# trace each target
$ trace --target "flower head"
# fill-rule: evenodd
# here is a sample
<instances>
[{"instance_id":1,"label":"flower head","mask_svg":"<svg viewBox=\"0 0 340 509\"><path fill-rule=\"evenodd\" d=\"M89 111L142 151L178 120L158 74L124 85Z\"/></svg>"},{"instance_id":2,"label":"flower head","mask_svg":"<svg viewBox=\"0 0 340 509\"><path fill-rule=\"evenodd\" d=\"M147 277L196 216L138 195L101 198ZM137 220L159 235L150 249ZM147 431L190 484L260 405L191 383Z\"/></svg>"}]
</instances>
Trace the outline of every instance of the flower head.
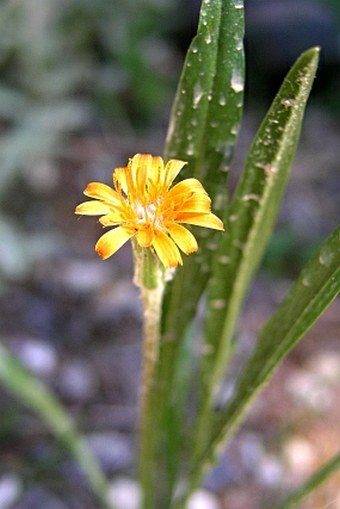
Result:
<instances>
[{"instance_id":1,"label":"flower head","mask_svg":"<svg viewBox=\"0 0 340 509\"><path fill-rule=\"evenodd\" d=\"M162 158L146 154L136 154L125 167L116 168L113 174L113 188L105 184L97 182L89 183L83 193L93 200L84 202L76 207L75 214L103 216L98 220L105 227L113 227L99 238L94 249L102 259L108 258L130 239L135 238L140 247L153 249L166 268L175 267L183 263L179 249L186 254L194 253L198 248L196 240L192 233L181 224L185 223L220 230L224 230L222 221L211 212L211 201L200 182L194 178L188 178L172 186L174 180L186 163L180 160L170 159L165 166Z\"/></svg>"}]
</instances>

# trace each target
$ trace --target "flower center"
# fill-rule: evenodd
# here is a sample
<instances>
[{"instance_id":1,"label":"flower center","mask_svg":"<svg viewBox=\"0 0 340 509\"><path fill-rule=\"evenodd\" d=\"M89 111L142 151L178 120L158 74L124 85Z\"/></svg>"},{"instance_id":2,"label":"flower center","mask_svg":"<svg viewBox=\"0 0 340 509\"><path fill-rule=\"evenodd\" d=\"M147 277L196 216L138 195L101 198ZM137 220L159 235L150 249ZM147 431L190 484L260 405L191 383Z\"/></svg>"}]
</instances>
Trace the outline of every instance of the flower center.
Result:
<instances>
[{"instance_id":1,"label":"flower center","mask_svg":"<svg viewBox=\"0 0 340 509\"><path fill-rule=\"evenodd\" d=\"M136 204L135 208L135 212L137 219L137 223L140 224L145 224L154 223L156 218L156 212L157 208L155 204L151 203L146 205Z\"/></svg>"}]
</instances>

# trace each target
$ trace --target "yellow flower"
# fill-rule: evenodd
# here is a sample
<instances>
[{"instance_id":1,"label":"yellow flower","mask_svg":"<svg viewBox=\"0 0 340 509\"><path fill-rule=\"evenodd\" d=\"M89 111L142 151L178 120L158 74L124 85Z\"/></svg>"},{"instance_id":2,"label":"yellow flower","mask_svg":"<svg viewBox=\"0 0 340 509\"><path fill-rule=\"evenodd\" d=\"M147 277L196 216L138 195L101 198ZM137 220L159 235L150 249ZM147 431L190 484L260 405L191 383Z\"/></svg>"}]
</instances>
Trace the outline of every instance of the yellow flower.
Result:
<instances>
[{"instance_id":1,"label":"yellow flower","mask_svg":"<svg viewBox=\"0 0 340 509\"><path fill-rule=\"evenodd\" d=\"M195 237L182 223L201 226L219 230L224 230L222 221L211 212L211 201L200 182L194 178L185 179L171 187L174 180L186 163L180 160L170 159L165 166L162 158L146 154L136 154L125 167L116 168L113 174L113 188L105 184L97 182L89 183L84 191L85 195L93 200L84 202L76 207L75 213L83 215L98 215L102 216L99 220L104 227L115 227L100 237L94 248L102 259L108 258L133 237L142 248L152 248L166 268L175 267L183 263L179 249L186 254L194 253L198 248Z\"/></svg>"}]
</instances>

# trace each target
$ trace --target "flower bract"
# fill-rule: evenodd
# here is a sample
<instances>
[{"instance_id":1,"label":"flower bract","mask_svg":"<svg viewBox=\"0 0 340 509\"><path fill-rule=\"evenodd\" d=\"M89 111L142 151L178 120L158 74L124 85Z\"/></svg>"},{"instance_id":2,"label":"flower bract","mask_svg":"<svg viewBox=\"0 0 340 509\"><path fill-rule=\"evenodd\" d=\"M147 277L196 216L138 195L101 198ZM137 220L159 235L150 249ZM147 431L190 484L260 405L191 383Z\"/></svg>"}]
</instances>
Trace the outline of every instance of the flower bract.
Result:
<instances>
[{"instance_id":1,"label":"flower bract","mask_svg":"<svg viewBox=\"0 0 340 509\"><path fill-rule=\"evenodd\" d=\"M220 230L224 230L222 221L211 212L211 201L200 182L194 178L185 179L173 185L173 181L187 162L174 159L169 160L164 166L163 158L147 154L136 154L125 167L116 168L113 173L113 188L101 182L90 182L83 193L92 200L77 205L75 214L101 216L99 220L104 227L111 227L96 243L95 250L102 259L106 259L112 255L130 239L134 238L140 247L153 249L166 269L183 264L180 251L187 254L197 251L198 247L195 237L183 224L195 225Z\"/></svg>"}]
</instances>

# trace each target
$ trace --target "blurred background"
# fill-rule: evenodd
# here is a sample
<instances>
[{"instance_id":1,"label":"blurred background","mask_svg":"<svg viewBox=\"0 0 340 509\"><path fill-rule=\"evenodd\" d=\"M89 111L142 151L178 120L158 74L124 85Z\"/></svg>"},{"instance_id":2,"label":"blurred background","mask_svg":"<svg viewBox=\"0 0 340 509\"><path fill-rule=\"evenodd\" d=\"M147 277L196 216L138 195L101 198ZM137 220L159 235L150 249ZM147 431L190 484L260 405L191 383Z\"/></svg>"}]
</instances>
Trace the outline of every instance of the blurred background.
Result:
<instances>
[{"instance_id":1,"label":"blurred background","mask_svg":"<svg viewBox=\"0 0 340 509\"><path fill-rule=\"evenodd\" d=\"M161 154L171 105L184 56L197 25L200 0L2 0L0 12L0 338L28 369L47 383L72 413L116 489L130 490L135 473L136 434L141 317L138 293L131 283L132 263L129 245L107 262L99 261L92 248L101 231L95 220L76 217L73 212L88 181L99 180L109 183L114 166L124 165L130 156L140 151ZM253 346L258 328L269 316L309 256L339 222L340 200L339 162L340 158L340 1L333 0L245 0L247 75L245 116L231 177L233 187L241 170L247 148L284 75L302 51L314 45L322 46L321 63L307 112L301 142L277 226L245 308L239 334L241 339L240 362ZM270 507L282 492L292 488L339 448L340 442L340 391L339 302L335 302L324 317L286 362L252 410L248 420L205 483L223 509L256 509ZM51 436L37 417L0 387L0 509L94 509L96 505L77 466ZM339 477L327 483L303 508L340 507Z\"/></svg>"}]
</instances>

